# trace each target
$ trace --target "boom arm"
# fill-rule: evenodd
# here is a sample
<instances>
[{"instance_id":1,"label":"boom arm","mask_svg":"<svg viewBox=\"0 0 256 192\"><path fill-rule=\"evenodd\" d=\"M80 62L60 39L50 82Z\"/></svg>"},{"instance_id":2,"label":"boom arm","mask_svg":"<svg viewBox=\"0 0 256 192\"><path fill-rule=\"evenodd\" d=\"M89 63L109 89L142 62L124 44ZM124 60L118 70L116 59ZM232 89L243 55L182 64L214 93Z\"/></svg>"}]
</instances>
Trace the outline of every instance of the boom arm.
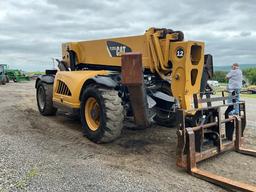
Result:
<instances>
[{"instance_id":1,"label":"boom arm","mask_svg":"<svg viewBox=\"0 0 256 192\"><path fill-rule=\"evenodd\" d=\"M142 62L145 69L167 81L171 82L172 88L171 86L172 93L178 100L182 109L190 109L192 101L193 94L199 94L200 90L201 80L204 61L204 42L188 41L183 41L183 33L178 31L174 31L166 29L159 29L151 28L146 31L144 35L138 36L89 41L74 42L62 44L63 60L69 64L74 63L74 53L77 67L80 65L87 68L112 70L113 69L120 70L121 66L121 60L120 56L124 53L131 52L140 52L142 55Z\"/></svg>"}]
</instances>

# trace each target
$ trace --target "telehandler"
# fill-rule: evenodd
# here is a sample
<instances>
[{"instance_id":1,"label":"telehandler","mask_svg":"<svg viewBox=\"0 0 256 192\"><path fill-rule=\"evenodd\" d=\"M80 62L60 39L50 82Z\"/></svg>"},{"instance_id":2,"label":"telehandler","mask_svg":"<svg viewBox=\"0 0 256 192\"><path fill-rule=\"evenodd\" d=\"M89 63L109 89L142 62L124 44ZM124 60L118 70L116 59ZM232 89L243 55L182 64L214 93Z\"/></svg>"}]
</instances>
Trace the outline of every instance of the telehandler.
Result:
<instances>
[{"instance_id":1,"label":"telehandler","mask_svg":"<svg viewBox=\"0 0 256 192\"><path fill-rule=\"evenodd\" d=\"M227 98L223 93L222 97L211 97L212 90L207 84L207 80L211 78L213 73L212 55L204 55L204 43L197 41L184 41L184 36L182 32L163 28L150 28L143 35L90 41L70 42L62 44L62 58L58 63L59 70L46 70L46 74L39 77L36 81L37 99L38 109L42 115L55 115L58 108L74 112L79 110L84 134L92 141L98 143L111 142L120 136L123 126L124 119L128 116L133 117L138 128L148 128L153 121L160 125L177 127L177 165L186 169L192 175L229 189L245 191L256 191L256 186L234 181L196 168L197 163L231 149L244 154L255 156L256 151L244 149L241 144L246 123L245 102L235 103L240 106L240 115L228 116L234 105L226 102Z\"/></svg>"}]
</instances>

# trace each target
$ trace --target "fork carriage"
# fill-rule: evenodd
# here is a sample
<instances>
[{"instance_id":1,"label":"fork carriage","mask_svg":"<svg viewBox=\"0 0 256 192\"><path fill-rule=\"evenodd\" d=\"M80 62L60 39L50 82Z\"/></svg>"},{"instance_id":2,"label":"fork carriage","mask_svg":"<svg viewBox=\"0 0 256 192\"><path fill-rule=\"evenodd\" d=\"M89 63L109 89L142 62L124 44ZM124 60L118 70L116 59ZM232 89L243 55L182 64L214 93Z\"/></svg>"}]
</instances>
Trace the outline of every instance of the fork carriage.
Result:
<instances>
[{"instance_id":1,"label":"fork carriage","mask_svg":"<svg viewBox=\"0 0 256 192\"><path fill-rule=\"evenodd\" d=\"M222 97L212 98L208 94L204 100L194 95L194 105L195 109L193 111L179 110L178 115L178 119L179 121L177 133L178 138L177 157L177 165L186 169L188 173L199 178L226 188L244 191L256 191L256 186L251 185L229 179L197 168L197 163L220 154L226 151L233 150L239 153L252 156L256 156L256 151L248 149L246 149L242 146L244 138L243 138L246 125L246 113L245 102L226 104L227 97L224 96L224 92L222 92ZM228 114L237 103L240 109L239 114L230 116ZM212 104L217 101L222 101L222 105L213 106ZM199 108L198 106L204 103L208 106ZM224 118L223 117L223 110L221 110L226 108ZM192 111L193 115L190 115Z\"/></svg>"}]
</instances>

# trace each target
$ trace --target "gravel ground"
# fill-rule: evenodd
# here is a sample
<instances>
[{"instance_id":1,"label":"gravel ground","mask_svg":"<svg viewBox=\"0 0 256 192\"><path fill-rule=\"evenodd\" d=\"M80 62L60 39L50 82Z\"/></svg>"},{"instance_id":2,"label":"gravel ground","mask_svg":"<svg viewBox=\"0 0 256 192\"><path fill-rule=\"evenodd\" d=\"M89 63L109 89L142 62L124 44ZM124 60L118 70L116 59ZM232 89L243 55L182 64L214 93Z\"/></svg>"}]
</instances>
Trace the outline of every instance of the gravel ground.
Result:
<instances>
[{"instance_id":1,"label":"gravel ground","mask_svg":"<svg viewBox=\"0 0 256 192\"><path fill-rule=\"evenodd\" d=\"M120 138L113 143L101 145L94 144L82 136L80 121L77 117L59 111L56 117L42 117L37 110L35 96L34 81L23 83L10 83L5 86L0 86L0 192L11 191L130 191L224 191L225 190L189 175L183 170L176 167L175 162L176 130L154 126L146 130L136 131L125 128ZM250 183L256 184L256 161L251 157L240 155L233 152L229 152L201 163L200 167L225 176ZM256 99L247 99L248 127L246 131L247 140L246 144L256 146L256 125L254 121L256 117L255 109Z\"/></svg>"}]
</instances>

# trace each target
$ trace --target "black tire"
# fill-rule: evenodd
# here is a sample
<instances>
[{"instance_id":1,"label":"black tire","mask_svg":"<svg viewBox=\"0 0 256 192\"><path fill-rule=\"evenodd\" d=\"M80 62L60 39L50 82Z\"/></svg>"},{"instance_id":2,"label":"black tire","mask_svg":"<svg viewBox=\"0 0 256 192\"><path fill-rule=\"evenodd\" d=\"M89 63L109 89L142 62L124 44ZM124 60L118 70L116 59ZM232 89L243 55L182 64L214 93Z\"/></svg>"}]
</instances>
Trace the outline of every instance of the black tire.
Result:
<instances>
[{"instance_id":1,"label":"black tire","mask_svg":"<svg viewBox=\"0 0 256 192\"><path fill-rule=\"evenodd\" d=\"M95 86L90 86L86 88L83 92L80 105L81 121L83 128L85 136L92 141L98 143L105 143L110 142L114 140L120 136L123 127L124 113L123 114L124 109L121 103L121 99L118 95L118 92L112 89L107 89L107 88L94 85ZM86 102L89 102L90 97L96 100L99 111L99 125L96 130L92 130L87 123L86 114L90 112L85 110L86 106Z\"/></svg>"},{"instance_id":2,"label":"black tire","mask_svg":"<svg viewBox=\"0 0 256 192\"><path fill-rule=\"evenodd\" d=\"M2 81L2 85L6 85L6 78L4 77Z\"/></svg>"},{"instance_id":3,"label":"black tire","mask_svg":"<svg viewBox=\"0 0 256 192\"><path fill-rule=\"evenodd\" d=\"M48 84L41 82L39 82L37 88L37 103L38 109L41 114L45 116L49 116L54 115L56 114L57 110L53 105L53 100L52 102L53 94L53 86L52 84Z\"/></svg>"},{"instance_id":4,"label":"black tire","mask_svg":"<svg viewBox=\"0 0 256 192\"><path fill-rule=\"evenodd\" d=\"M9 83L9 78L6 74L6 83Z\"/></svg>"},{"instance_id":5,"label":"black tire","mask_svg":"<svg viewBox=\"0 0 256 192\"><path fill-rule=\"evenodd\" d=\"M173 127L177 125L177 114L172 112L167 112L160 109L157 109L156 114L157 115L153 118L156 123L161 126L168 127ZM158 91L160 91L168 95L172 96L171 89L171 87L169 83L165 82L159 87Z\"/></svg>"}]
</instances>

